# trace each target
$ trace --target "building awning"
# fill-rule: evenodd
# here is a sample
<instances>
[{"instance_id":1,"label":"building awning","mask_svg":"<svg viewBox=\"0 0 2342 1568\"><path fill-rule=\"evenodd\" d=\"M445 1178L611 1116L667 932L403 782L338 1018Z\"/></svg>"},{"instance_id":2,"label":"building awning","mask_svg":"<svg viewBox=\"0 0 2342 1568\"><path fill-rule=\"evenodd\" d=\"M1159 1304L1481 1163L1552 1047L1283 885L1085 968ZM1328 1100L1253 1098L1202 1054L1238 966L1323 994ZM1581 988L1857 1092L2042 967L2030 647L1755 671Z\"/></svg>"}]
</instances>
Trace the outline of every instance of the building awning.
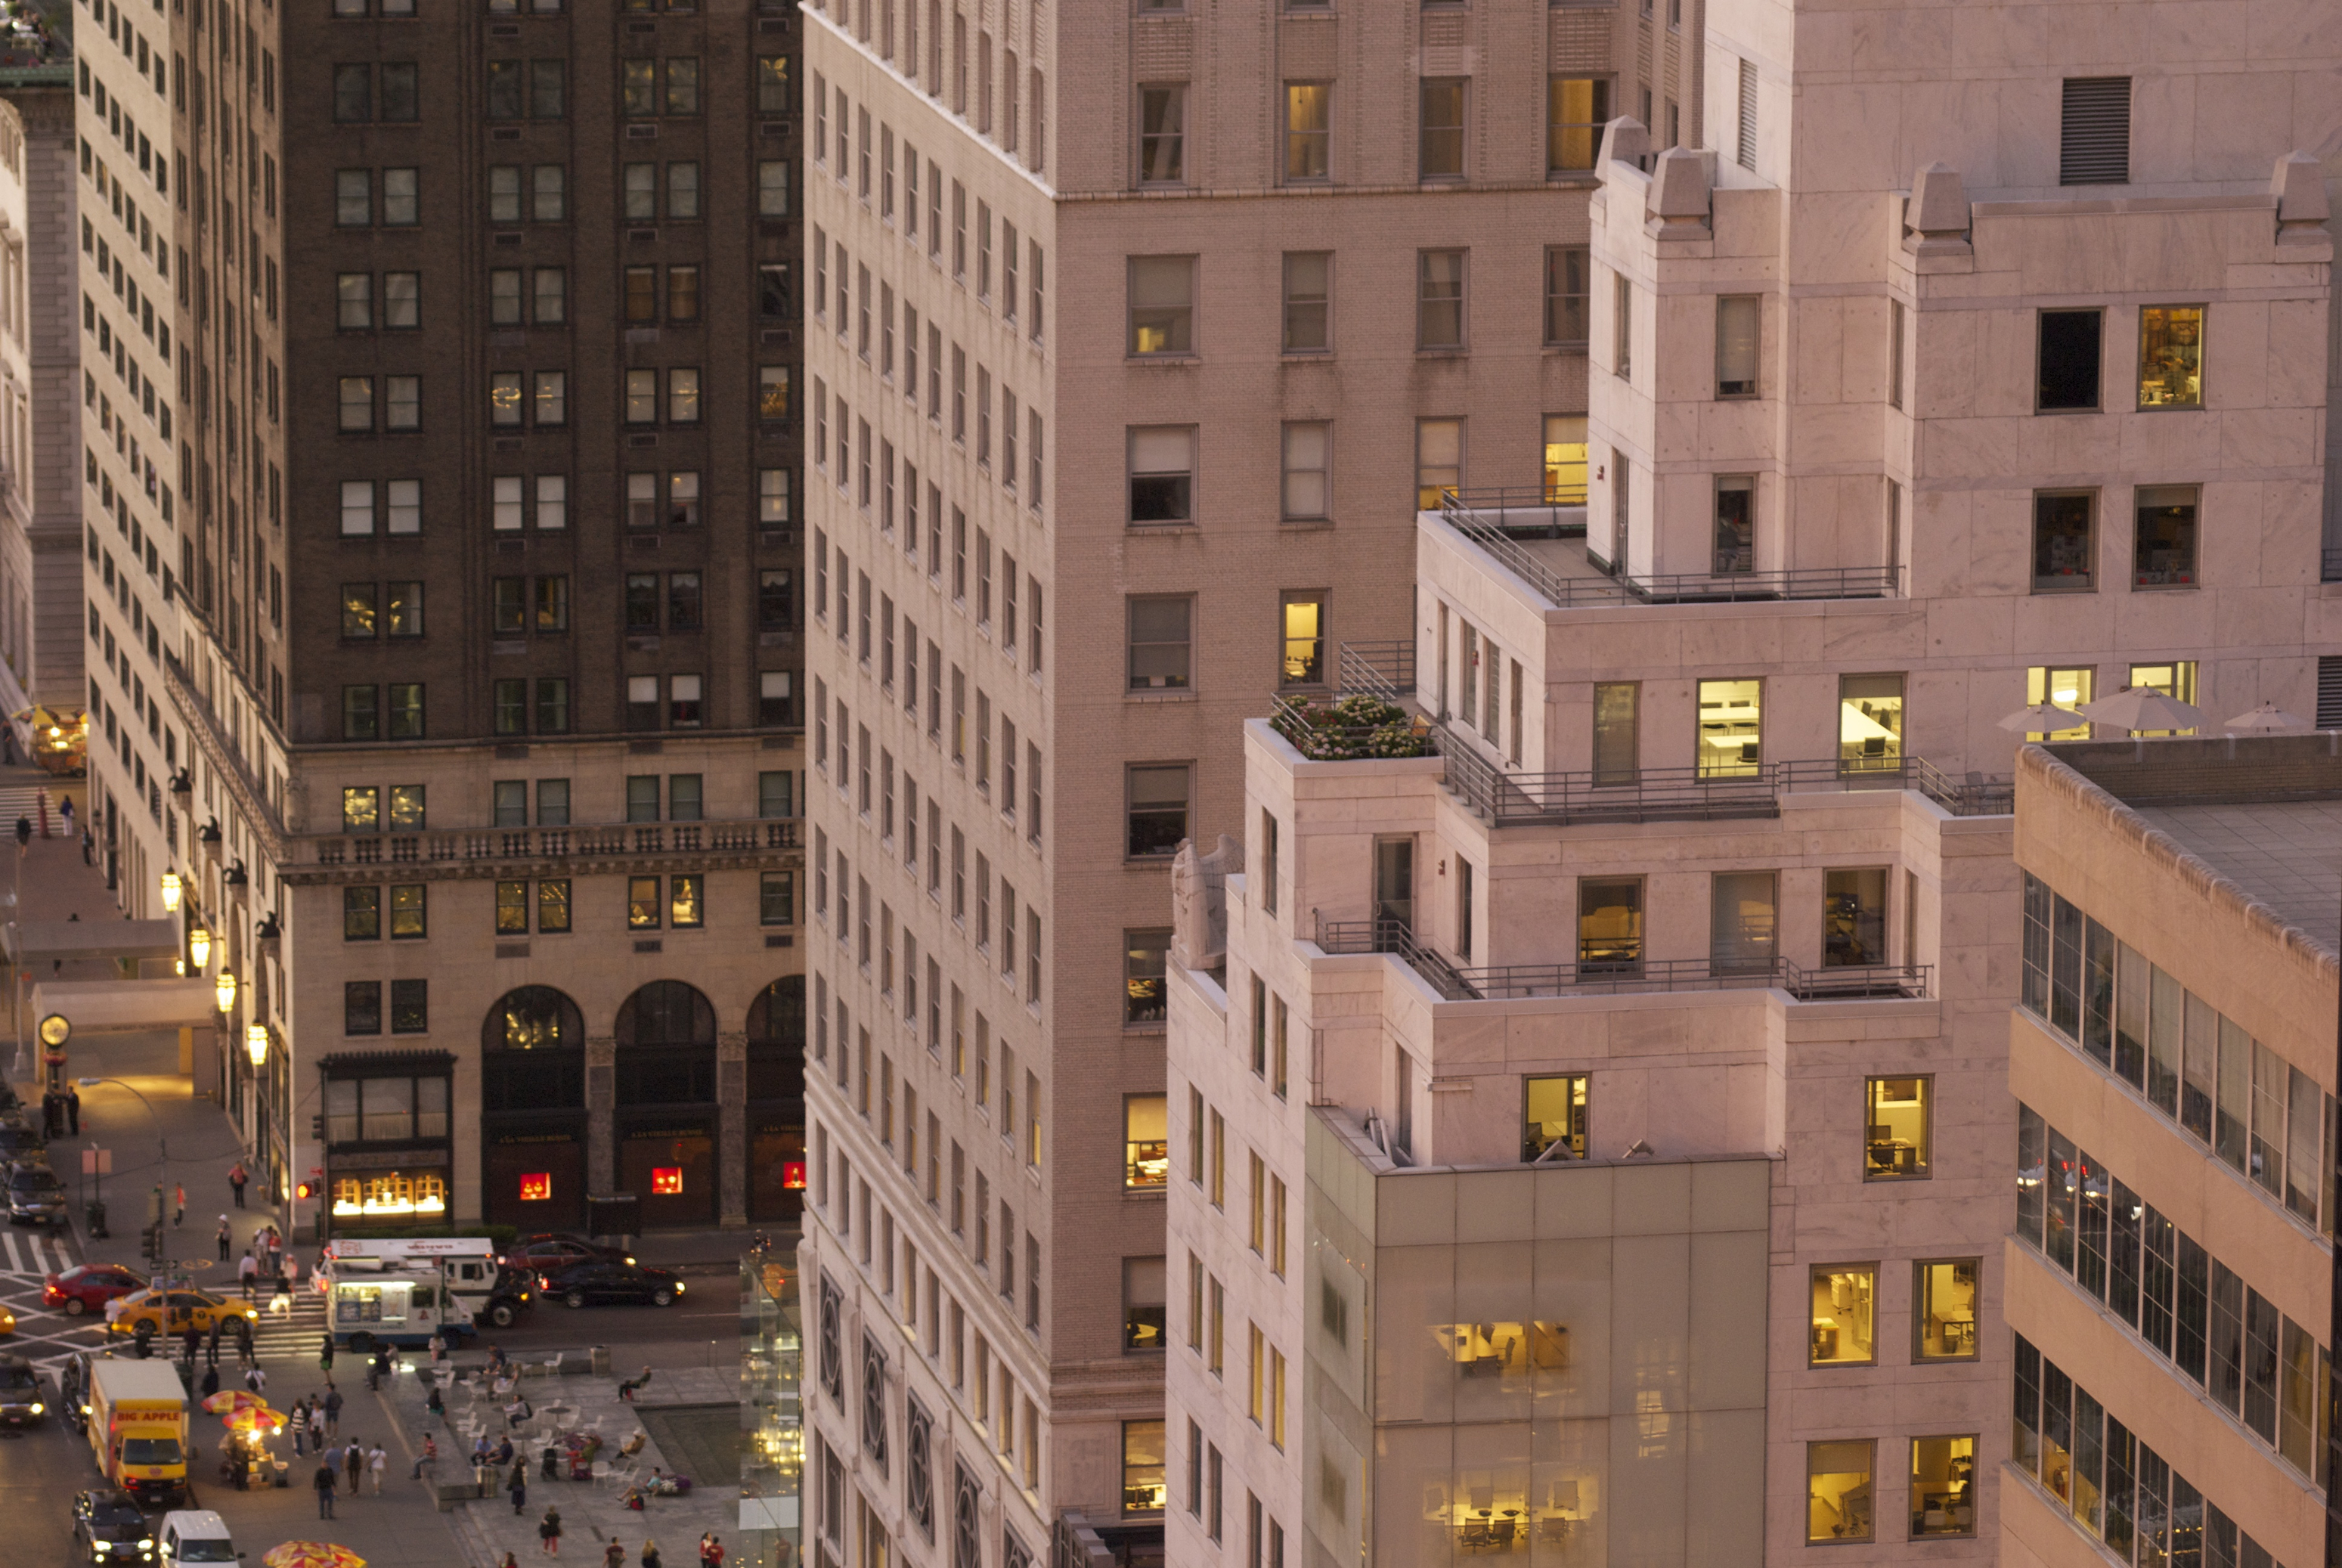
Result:
<instances>
[{"instance_id":1,"label":"building awning","mask_svg":"<svg viewBox=\"0 0 2342 1568\"><path fill-rule=\"evenodd\" d=\"M154 920L33 922L0 928L0 937L12 959L24 966L55 961L174 959L181 956L180 922L169 918Z\"/></svg>"},{"instance_id":2,"label":"building awning","mask_svg":"<svg viewBox=\"0 0 2342 1568\"><path fill-rule=\"evenodd\" d=\"M76 1031L95 1029L154 1028L209 1024L217 1015L213 982L202 979L41 982L32 987L32 1016L37 1020L54 1014L63 1015Z\"/></svg>"},{"instance_id":3,"label":"building awning","mask_svg":"<svg viewBox=\"0 0 2342 1568\"><path fill-rule=\"evenodd\" d=\"M395 1050L382 1052L337 1052L321 1058L318 1064L327 1076L339 1078L452 1073L455 1058L451 1053L438 1050Z\"/></svg>"}]
</instances>

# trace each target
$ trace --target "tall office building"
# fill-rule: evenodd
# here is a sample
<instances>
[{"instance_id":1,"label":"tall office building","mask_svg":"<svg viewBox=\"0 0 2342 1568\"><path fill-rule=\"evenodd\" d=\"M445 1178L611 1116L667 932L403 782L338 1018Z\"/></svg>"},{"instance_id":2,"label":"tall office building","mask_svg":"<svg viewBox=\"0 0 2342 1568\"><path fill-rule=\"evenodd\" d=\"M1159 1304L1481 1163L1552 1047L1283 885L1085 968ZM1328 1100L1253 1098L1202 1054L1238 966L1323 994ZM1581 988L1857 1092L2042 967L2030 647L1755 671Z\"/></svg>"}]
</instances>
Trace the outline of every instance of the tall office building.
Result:
<instances>
[{"instance_id":1,"label":"tall office building","mask_svg":"<svg viewBox=\"0 0 2342 1568\"><path fill-rule=\"evenodd\" d=\"M83 638L80 622L81 485L76 473L78 338L73 324L76 185L72 170L75 118L69 7L62 4L14 19L0 41L0 701L11 715L36 703L76 713L83 704Z\"/></svg>"},{"instance_id":2,"label":"tall office building","mask_svg":"<svg viewBox=\"0 0 2342 1568\"><path fill-rule=\"evenodd\" d=\"M2315 1375L2328 1316L2314 1170L2334 1060L2329 986L2249 1006L2242 967L2302 991L2290 942L2212 894L2233 973L2139 913L2206 897L2203 883L2087 804L2012 827L2011 754L2023 739L2174 728L2144 702L2179 699L2178 727L2217 728L2265 699L2307 717L2340 664L2320 535L2331 356L2327 172L2314 157L2342 105L2323 75L2342 46L2330 19L2254 55L2257 101L2286 103L2252 137L2219 141L2228 77L2130 50L2137 35L1885 25L1856 44L1827 13L1719 3L1705 16L1712 146L1656 150L1631 121L1609 127L1591 211L1590 508L1583 520L1463 492L1420 517L1411 635L1344 659L1347 686L1414 712L1280 713L1250 725L1243 866L1225 882L1225 950L1206 894L1182 924L1169 1043L1170 1363L1157 1468L1174 1561L1446 1563L1495 1553L1566 1563L1791 1562L1825 1548L1870 1560L2082 1561L2075 1521L2128 1563L2315 1561ZM2249 1114L2192 1170L2107 1091L2047 1060L2018 1004L2103 1057L2115 977L2133 972L2219 1104ZM2203 1281L2232 1308L2230 1381L2205 1369ZM2107 1240L2130 1193L2161 1223ZM2213 1127L2211 1102L2178 1101L2182 1125ZM2209 1226L2245 1250L2207 1268ZM2175 762L2167 794L2214 787ZM2155 1100L2152 1063L2120 1068Z\"/></svg>"},{"instance_id":3,"label":"tall office building","mask_svg":"<svg viewBox=\"0 0 2342 1568\"><path fill-rule=\"evenodd\" d=\"M335 1224L490 1219L534 1227L583 1223L589 1195L632 1196L596 1222L624 1229L784 1218L797 1165L797 541L794 515L794 13L749 0L573 6L557 0L90 0L77 11L84 449L93 788L109 874L127 913L155 914L168 870L240 989L195 1077L225 1094L272 1194L315 1179Z\"/></svg>"},{"instance_id":4,"label":"tall office building","mask_svg":"<svg viewBox=\"0 0 2342 1568\"><path fill-rule=\"evenodd\" d=\"M819 1222L806 1228L806 1304L822 1348L810 1460L815 1527L833 1560L1023 1558L1074 1516L1126 1559L1160 1553L1160 1499L1124 1459L1160 1437L1164 1049L1170 856L1184 838L1242 833L1240 723L1280 691L1326 691L1339 639L1405 634L1418 495L1464 483L1583 502L1586 209L1599 128L1626 98L1688 104L1697 77L1682 16L1509 5L1456 9L1298 5L1268 12L838 0L806 12L806 170L812 1048L808 1115Z\"/></svg>"},{"instance_id":5,"label":"tall office building","mask_svg":"<svg viewBox=\"0 0 2342 1568\"><path fill-rule=\"evenodd\" d=\"M2335 1272L2337 852L2332 814L2341 784L2332 734L2055 745L2019 759L2014 829L2025 898L2019 1007L2009 1034L2008 1083L2017 1103L2015 1217L2007 1253L2011 1468L2002 1514L2008 1560L2071 1551L2077 1533L2123 1561L2198 1560L2207 1564L2319 1563L2329 1552L2334 1455L2329 1388Z\"/></svg>"}]
</instances>

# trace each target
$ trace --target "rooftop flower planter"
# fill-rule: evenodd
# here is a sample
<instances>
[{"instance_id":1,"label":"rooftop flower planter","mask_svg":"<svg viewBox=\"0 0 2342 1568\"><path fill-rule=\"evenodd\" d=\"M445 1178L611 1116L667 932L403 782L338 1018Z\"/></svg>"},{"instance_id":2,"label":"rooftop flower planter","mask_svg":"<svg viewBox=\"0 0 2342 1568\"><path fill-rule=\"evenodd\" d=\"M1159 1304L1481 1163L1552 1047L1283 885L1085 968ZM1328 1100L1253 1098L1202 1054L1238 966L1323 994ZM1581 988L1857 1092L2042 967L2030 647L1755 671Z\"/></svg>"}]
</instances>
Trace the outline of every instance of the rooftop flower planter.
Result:
<instances>
[{"instance_id":1,"label":"rooftop flower planter","mask_svg":"<svg viewBox=\"0 0 2342 1568\"><path fill-rule=\"evenodd\" d=\"M1422 757L1438 754L1435 737L1428 725L1394 703L1372 694L1354 694L1324 704L1278 698L1272 715L1272 724L1306 759L1326 761Z\"/></svg>"}]
</instances>

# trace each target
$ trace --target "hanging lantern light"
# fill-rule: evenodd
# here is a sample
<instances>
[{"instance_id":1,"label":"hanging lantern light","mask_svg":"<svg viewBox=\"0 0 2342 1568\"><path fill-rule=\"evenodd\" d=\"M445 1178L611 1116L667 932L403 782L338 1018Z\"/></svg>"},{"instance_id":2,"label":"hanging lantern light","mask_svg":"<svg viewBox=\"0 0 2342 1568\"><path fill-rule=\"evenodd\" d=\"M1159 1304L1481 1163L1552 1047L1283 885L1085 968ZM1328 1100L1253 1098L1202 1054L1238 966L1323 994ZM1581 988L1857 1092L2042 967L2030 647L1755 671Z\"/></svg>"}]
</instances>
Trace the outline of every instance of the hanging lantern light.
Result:
<instances>
[{"instance_id":1,"label":"hanging lantern light","mask_svg":"<svg viewBox=\"0 0 2342 1568\"><path fill-rule=\"evenodd\" d=\"M160 877L160 889L162 901L166 913L176 913L180 905L184 885L180 875L175 871L165 871Z\"/></svg>"},{"instance_id":2,"label":"hanging lantern light","mask_svg":"<svg viewBox=\"0 0 2342 1568\"><path fill-rule=\"evenodd\" d=\"M215 995L218 1011L224 1015L230 1014L235 1006L237 991L236 976L230 971L223 970L215 984Z\"/></svg>"},{"instance_id":3,"label":"hanging lantern light","mask_svg":"<svg viewBox=\"0 0 2342 1568\"><path fill-rule=\"evenodd\" d=\"M257 1069L264 1065L267 1056L269 1043L269 1031L265 1024L255 1024L247 1026L245 1043L249 1057L253 1066Z\"/></svg>"},{"instance_id":4,"label":"hanging lantern light","mask_svg":"<svg viewBox=\"0 0 2342 1568\"><path fill-rule=\"evenodd\" d=\"M188 935L189 955L195 969L200 971L207 967L212 945L212 935L207 927L198 924L191 930Z\"/></svg>"}]
</instances>

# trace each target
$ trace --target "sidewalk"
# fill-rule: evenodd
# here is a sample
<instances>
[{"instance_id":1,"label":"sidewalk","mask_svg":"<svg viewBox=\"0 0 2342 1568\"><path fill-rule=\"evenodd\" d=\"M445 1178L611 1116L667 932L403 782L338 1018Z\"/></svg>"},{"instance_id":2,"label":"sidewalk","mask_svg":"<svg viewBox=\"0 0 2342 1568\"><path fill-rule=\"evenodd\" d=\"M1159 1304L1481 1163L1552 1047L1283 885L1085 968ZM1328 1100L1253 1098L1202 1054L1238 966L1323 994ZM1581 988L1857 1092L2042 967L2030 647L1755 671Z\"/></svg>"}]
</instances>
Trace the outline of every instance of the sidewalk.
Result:
<instances>
[{"instance_id":1,"label":"sidewalk","mask_svg":"<svg viewBox=\"0 0 2342 1568\"><path fill-rule=\"evenodd\" d=\"M558 1508L564 1525L564 1555L596 1564L605 1543L615 1535L626 1545L631 1565L646 1538L656 1539L666 1563L691 1563L701 1533L713 1530L737 1556L739 1492L737 1472L739 1375L737 1368L661 1370L634 1405L619 1400L616 1375L552 1374L524 1362L528 1370L517 1386L537 1413L514 1442L529 1480L524 1510L515 1514L507 1493L510 1466L496 1473L488 1497L453 1503L449 1526L482 1563L498 1563L508 1551L526 1561L540 1554L536 1527L547 1507ZM497 1440L508 1428L492 1393L475 1400L460 1386L448 1397L444 1418L428 1413L426 1378L401 1373L381 1397L394 1412L405 1443L418 1450L427 1430L440 1445L438 1477L443 1485L464 1483L474 1474L468 1461L475 1433ZM546 1433L597 1427L605 1443L599 1457L613 1469L648 1478L654 1466L694 1477L694 1491L680 1496L646 1497L643 1513L624 1507L626 1488L615 1476L593 1483L569 1481L565 1458L558 1464L559 1480L545 1480L542 1461ZM646 1443L633 1461L619 1457L616 1449L639 1430ZM485 1355L465 1353L450 1362L467 1370L485 1364Z\"/></svg>"}]
</instances>

